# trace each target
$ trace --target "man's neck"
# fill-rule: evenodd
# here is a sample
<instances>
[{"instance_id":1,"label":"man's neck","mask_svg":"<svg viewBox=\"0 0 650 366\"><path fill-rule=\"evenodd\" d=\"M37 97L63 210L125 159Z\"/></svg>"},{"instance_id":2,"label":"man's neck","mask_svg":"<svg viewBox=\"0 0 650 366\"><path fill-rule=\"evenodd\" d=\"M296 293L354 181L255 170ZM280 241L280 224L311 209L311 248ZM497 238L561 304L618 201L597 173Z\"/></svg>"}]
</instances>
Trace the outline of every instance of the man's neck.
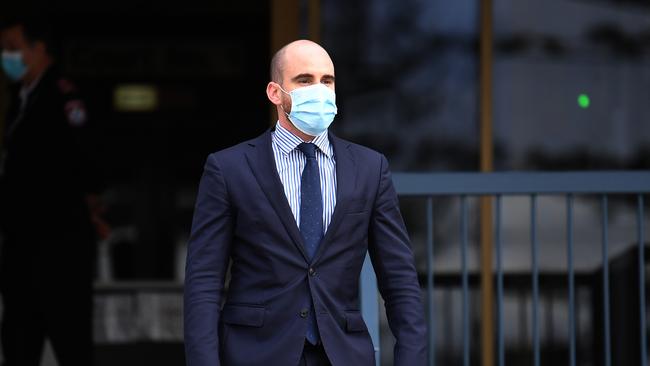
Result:
<instances>
[{"instance_id":1,"label":"man's neck","mask_svg":"<svg viewBox=\"0 0 650 366\"><path fill-rule=\"evenodd\" d=\"M280 125L285 129L305 142L310 142L314 140L315 136L308 135L303 132L299 130L289 121L288 120L286 116L280 116L279 121Z\"/></svg>"}]
</instances>

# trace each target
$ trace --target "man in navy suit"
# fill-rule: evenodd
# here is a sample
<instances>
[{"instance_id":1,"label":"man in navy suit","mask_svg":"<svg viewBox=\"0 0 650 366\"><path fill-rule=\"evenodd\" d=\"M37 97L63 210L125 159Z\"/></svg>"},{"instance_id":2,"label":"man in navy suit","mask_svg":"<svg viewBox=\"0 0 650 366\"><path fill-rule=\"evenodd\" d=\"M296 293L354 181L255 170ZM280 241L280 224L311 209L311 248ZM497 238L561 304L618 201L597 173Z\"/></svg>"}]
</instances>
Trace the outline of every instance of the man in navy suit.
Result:
<instances>
[{"instance_id":1,"label":"man in navy suit","mask_svg":"<svg viewBox=\"0 0 650 366\"><path fill-rule=\"evenodd\" d=\"M336 137L327 130L336 113L334 66L327 52L314 42L301 40L288 44L272 57L271 78L266 90L268 98L278 109L277 125L259 137L210 155L206 162L198 193L187 257L185 289L185 343L187 364L191 366L239 365L305 365L370 366L375 364L373 345L359 309L358 280L366 252L370 254L385 303L389 325L395 337L394 364L406 366L424 365L426 357L426 330L414 260L385 157L379 153ZM230 280L226 290L225 281L230 264Z\"/></svg>"}]
</instances>

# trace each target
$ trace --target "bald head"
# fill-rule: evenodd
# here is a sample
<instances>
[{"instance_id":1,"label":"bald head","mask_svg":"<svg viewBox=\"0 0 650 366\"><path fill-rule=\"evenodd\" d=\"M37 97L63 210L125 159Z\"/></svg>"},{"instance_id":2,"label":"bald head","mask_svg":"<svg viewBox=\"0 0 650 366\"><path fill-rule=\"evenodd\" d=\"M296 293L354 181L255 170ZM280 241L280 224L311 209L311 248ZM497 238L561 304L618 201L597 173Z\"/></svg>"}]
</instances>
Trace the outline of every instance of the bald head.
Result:
<instances>
[{"instance_id":1,"label":"bald head","mask_svg":"<svg viewBox=\"0 0 650 366\"><path fill-rule=\"evenodd\" d=\"M275 53L271 60L270 70L270 74L271 80L277 83L282 83L282 78L283 66L285 51L287 46L284 46L279 50Z\"/></svg>"},{"instance_id":2,"label":"bald head","mask_svg":"<svg viewBox=\"0 0 650 366\"><path fill-rule=\"evenodd\" d=\"M292 110L292 100L289 93L295 89L317 84L321 84L334 91L335 87L334 67L331 59L326 51L319 44L306 40L298 40L283 47L273 56L271 64L271 80L267 85L266 91L269 101L275 105L278 113L278 120L281 125L295 135L306 141L310 141L313 137L306 134L296 128L289 120L286 114Z\"/></svg>"},{"instance_id":3,"label":"bald head","mask_svg":"<svg viewBox=\"0 0 650 366\"><path fill-rule=\"evenodd\" d=\"M315 42L307 40L297 40L286 45L275 53L271 61L270 75L273 82L283 84L284 78L288 76L290 79L292 75L285 75L286 69L291 69L298 65L312 64L320 64L324 66L330 66L332 75L333 75L333 63L329 55L325 49Z\"/></svg>"}]
</instances>

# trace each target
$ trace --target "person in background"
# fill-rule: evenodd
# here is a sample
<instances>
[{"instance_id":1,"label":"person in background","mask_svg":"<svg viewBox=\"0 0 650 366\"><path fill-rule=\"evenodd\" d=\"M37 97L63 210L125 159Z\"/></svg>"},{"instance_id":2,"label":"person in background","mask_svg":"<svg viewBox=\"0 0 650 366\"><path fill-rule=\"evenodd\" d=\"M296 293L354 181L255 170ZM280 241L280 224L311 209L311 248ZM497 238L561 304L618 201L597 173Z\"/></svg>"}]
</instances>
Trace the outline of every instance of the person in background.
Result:
<instances>
[{"instance_id":1,"label":"person in background","mask_svg":"<svg viewBox=\"0 0 650 366\"><path fill-rule=\"evenodd\" d=\"M5 366L36 366L40 364L45 338L49 339L59 365L92 365L92 285L95 242L98 228L100 236L107 236L109 228L98 215L100 208L98 196L99 184L92 159L92 142L89 134L88 113L76 85L62 75L56 65L51 39L51 29L44 18L21 18L0 22L1 59L3 72L13 82L12 99L6 120L0 155L0 232L4 241L0 258L0 288L3 304L1 339Z\"/></svg>"},{"instance_id":2,"label":"person in background","mask_svg":"<svg viewBox=\"0 0 650 366\"><path fill-rule=\"evenodd\" d=\"M187 256L184 309L186 359L189 366L257 366L261 365L306 366L375 366L373 344L359 309L359 277L366 253L370 254L385 303L388 322L395 337L394 364L398 366L420 366L426 363L426 330L417 275L409 239L399 209L386 158L380 153L336 137L327 130L336 115L334 65L327 52L315 42L300 40L289 44L277 52L271 61L271 79L266 88L267 98L277 109L278 121L273 129L256 138L210 155L206 162L197 198ZM225 282L229 261L231 277L226 293Z\"/></svg>"}]
</instances>

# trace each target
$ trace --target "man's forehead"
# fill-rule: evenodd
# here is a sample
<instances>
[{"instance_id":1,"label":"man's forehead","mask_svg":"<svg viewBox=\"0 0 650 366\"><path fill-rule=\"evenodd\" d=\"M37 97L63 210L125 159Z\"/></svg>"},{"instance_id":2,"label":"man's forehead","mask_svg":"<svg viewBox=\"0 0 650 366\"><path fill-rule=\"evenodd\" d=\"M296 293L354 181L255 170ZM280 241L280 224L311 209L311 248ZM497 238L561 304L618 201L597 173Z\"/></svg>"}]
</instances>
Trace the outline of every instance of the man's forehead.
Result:
<instances>
[{"instance_id":1,"label":"man's forehead","mask_svg":"<svg viewBox=\"0 0 650 366\"><path fill-rule=\"evenodd\" d=\"M312 43L301 43L299 44L288 46L284 54L284 62L288 63L311 64L309 63L320 64L333 64L327 52L323 48L316 44Z\"/></svg>"},{"instance_id":2,"label":"man's forehead","mask_svg":"<svg viewBox=\"0 0 650 366\"><path fill-rule=\"evenodd\" d=\"M330 75L334 76L334 67L328 56L324 58L290 58L285 61L285 76L292 78L301 75L310 75L315 76Z\"/></svg>"}]
</instances>

